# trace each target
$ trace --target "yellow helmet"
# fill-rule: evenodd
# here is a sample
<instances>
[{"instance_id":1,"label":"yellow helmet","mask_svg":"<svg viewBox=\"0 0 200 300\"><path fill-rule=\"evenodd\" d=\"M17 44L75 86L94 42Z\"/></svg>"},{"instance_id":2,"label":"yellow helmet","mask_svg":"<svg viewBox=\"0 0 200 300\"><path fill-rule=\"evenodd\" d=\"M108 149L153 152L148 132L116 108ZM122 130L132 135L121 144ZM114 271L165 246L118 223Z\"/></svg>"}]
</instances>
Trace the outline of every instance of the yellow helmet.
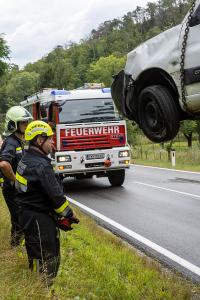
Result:
<instances>
[{"instance_id":1,"label":"yellow helmet","mask_svg":"<svg viewBox=\"0 0 200 300\"><path fill-rule=\"evenodd\" d=\"M37 120L38 121L33 121L30 123L28 125L25 131L25 139L26 141L30 141L34 139L36 136L40 135L44 136L49 137L53 135L53 132L51 128L48 124L43 121Z\"/></svg>"}]
</instances>

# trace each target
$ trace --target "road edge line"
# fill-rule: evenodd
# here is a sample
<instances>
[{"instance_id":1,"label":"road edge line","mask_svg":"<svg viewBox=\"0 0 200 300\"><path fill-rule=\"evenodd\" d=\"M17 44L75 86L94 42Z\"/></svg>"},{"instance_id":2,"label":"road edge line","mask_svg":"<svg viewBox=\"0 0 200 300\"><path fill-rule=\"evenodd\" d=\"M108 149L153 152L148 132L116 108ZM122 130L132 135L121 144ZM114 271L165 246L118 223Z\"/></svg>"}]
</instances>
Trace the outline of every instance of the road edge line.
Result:
<instances>
[{"instance_id":1,"label":"road edge line","mask_svg":"<svg viewBox=\"0 0 200 300\"><path fill-rule=\"evenodd\" d=\"M200 276L200 268L197 266L182 258L170 251L162 247L142 236L120 224L111 219L96 211L71 198L68 197L68 200L75 205L87 212L104 221L112 226L143 244L147 246L158 253L161 254L172 261L176 263L182 267L188 270L194 274Z\"/></svg>"}]
</instances>

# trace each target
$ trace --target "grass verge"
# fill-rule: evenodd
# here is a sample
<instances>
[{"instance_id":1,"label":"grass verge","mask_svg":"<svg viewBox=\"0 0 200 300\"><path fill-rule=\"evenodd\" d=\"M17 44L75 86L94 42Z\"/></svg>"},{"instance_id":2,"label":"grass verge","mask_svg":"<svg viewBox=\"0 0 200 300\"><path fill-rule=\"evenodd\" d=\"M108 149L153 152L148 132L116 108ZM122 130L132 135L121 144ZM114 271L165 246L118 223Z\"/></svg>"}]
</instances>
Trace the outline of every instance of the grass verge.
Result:
<instances>
[{"instance_id":1,"label":"grass verge","mask_svg":"<svg viewBox=\"0 0 200 300\"><path fill-rule=\"evenodd\" d=\"M165 168L180 170L191 171L196 172L200 172L200 166L199 164L193 165L195 164L189 164L176 163L176 166L174 167L173 168L171 162L160 161L154 160L146 160L138 159L134 159L132 160L133 164L143 165L150 166Z\"/></svg>"},{"instance_id":2,"label":"grass verge","mask_svg":"<svg viewBox=\"0 0 200 300\"><path fill-rule=\"evenodd\" d=\"M163 299L191 299L192 295L200 292L199 286L193 284L169 272L164 272L162 267L157 263L143 256L139 256L136 251L126 245L118 238L97 226L94 221L80 212L76 211L81 220L80 224L69 234L61 233L61 248L62 260L60 270L55 282L53 294L46 290L37 276L29 271L27 267L26 256L22 257L18 255L18 250L10 250L9 243L9 221L7 209L1 194L0 195L0 271L0 299L12 300L19 299L56 299L93 300L100 299L104 300L111 299L118 300L146 299L150 300Z\"/></svg>"}]
</instances>

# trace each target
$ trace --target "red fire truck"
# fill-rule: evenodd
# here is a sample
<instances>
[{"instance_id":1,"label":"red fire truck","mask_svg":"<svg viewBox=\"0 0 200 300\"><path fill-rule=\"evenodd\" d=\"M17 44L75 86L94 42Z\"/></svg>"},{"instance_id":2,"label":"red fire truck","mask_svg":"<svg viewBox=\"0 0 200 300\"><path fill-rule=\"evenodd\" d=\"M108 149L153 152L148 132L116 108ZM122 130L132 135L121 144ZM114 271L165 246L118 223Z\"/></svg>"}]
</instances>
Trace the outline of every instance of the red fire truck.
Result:
<instances>
[{"instance_id":1,"label":"red fire truck","mask_svg":"<svg viewBox=\"0 0 200 300\"><path fill-rule=\"evenodd\" d=\"M46 89L29 97L20 104L30 111L35 119L40 119L50 124L55 131L54 142L55 150L52 161L55 171L62 177L76 177L77 179L90 178L94 175L98 177L108 177L109 181L112 186L119 186L123 184L125 176L125 169L130 167L130 148L127 142L126 123L119 116L114 105L111 95L110 88L94 88L95 85L70 91L51 89Z\"/></svg>"}]
</instances>

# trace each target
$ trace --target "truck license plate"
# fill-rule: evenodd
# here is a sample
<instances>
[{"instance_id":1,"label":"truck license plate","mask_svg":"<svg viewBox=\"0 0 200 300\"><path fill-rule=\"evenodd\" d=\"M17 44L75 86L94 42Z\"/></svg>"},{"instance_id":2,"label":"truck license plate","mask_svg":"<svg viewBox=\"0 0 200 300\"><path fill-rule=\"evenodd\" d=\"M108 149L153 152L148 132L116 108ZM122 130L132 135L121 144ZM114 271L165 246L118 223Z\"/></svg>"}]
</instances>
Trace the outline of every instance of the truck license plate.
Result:
<instances>
[{"instance_id":1,"label":"truck license plate","mask_svg":"<svg viewBox=\"0 0 200 300\"><path fill-rule=\"evenodd\" d=\"M102 159L106 156L105 155L104 153L100 153L98 154L87 154L86 157L87 160L98 159Z\"/></svg>"}]
</instances>

